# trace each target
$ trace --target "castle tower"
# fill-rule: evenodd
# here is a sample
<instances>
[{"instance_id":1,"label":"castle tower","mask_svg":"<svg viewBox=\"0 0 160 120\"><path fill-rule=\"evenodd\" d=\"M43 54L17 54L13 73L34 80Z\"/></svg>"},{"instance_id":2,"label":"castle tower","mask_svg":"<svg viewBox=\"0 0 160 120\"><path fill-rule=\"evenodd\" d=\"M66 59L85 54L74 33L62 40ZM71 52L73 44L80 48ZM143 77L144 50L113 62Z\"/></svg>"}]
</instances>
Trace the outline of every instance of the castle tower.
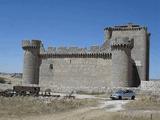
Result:
<instances>
[{"instance_id":1,"label":"castle tower","mask_svg":"<svg viewBox=\"0 0 160 120\"><path fill-rule=\"evenodd\" d=\"M38 56L40 52L41 41L37 40L31 40L33 41L25 40L23 41L22 42L22 47L24 51L24 57L23 72L23 80L24 84L39 84L39 70L40 60Z\"/></svg>"},{"instance_id":2,"label":"castle tower","mask_svg":"<svg viewBox=\"0 0 160 120\"><path fill-rule=\"evenodd\" d=\"M132 76L132 65L131 54L131 50L133 47L133 43L134 45L133 39L129 39L128 37L118 37L120 38L116 38L112 40L111 41L112 60L112 86L115 87L131 87L135 85L133 85Z\"/></svg>"},{"instance_id":3,"label":"castle tower","mask_svg":"<svg viewBox=\"0 0 160 120\"><path fill-rule=\"evenodd\" d=\"M132 59L134 60L135 64L133 66L133 79L136 81L148 81L149 79L149 54L150 38L150 34L147 30L147 27L141 26L136 24L128 23L129 24L115 26L111 27L108 27L104 29L105 37L106 44L110 43L112 39L114 39L118 37L126 37L133 38L134 40L134 47L131 52Z\"/></svg>"}]
</instances>

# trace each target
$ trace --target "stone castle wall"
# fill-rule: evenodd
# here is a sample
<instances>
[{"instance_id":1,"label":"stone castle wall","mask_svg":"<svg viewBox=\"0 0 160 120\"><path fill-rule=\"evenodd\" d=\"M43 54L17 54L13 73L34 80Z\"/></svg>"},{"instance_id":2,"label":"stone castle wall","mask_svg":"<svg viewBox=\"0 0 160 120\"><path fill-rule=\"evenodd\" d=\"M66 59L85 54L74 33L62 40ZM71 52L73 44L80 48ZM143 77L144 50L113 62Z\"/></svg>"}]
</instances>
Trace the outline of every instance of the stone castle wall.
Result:
<instances>
[{"instance_id":1,"label":"stone castle wall","mask_svg":"<svg viewBox=\"0 0 160 120\"><path fill-rule=\"evenodd\" d=\"M106 41L100 46L93 46L89 48L68 47L70 48L62 47L59 48L49 47L46 51L43 47L42 43L40 48L38 44L42 42L34 39L32 42L26 41L23 42L22 46L25 52L24 57L24 75L23 79L28 83L35 84L39 84L43 88L50 88L54 90L61 91L65 91L68 89L85 90L89 91L103 89L102 91L107 88L112 87L135 87L139 86L140 82L144 80L148 80L149 60L149 34L146 28L138 25L129 24L125 26L117 26L109 28L105 28L105 33ZM35 67L33 63L37 63ZM27 51L30 54L26 54Z\"/></svg>"},{"instance_id":2,"label":"stone castle wall","mask_svg":"<svg viewBox=\"0 0 160 120\"><path fill-rule=\"evenodd\" d=\"M146 28L144 27L136 26L138 27L133 28L128 27L124 28L120 26L116 26L118 27L110 28L106 28L106 39L107 41L118 37L126 37L133 38L134 40L134 46L131 52L131 56L132 58L135 62L137 70L138 73L140 78L135 78L133 79L138 79L146 81L147 80L149 80L149 38L150 34L148 33ZM110 33L107 32L110 31ZM109 36L111 37L108 37Z\"/></svg>"},{"instance_id":3,"label":"stone castle wall","mask_svg":"<svg viewBox=\"0 0 160 120\"><path fill-rule=\"evenodd\" d=\"M53 58L49 58L51 59L46 59L42 60L42 63L40 69L40 86L42 86L44 88L58 89L62 89L64 90L61 91L65 91L64 89L71 88L74 88L78 90L87 89L95 87L101 88L99 87L105 87L109 85L110 85L111 79L111 59L97 58ZM53 68L52 66L53 64Z\"/></svg>"},{"instance_id":4,"label":"stone castle wall","mask_svg":"<svg viewBox=\"0 0 160 120\"><path fill-rule=\"evenodd\" d=\"M141 84L140 88L143 90L152 91L157 92L155 91L160 92L160 81L158 80L154 80L152 81L142 81Z\"/></svg>"}]
</instances>

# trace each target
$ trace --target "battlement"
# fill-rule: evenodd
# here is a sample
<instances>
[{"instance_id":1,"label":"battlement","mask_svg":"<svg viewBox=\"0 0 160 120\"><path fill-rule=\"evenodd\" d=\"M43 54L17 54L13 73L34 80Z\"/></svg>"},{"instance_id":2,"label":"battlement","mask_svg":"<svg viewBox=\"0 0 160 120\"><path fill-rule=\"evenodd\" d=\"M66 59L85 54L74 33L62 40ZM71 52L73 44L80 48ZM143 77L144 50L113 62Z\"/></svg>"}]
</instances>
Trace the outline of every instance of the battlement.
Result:
<instances>
[{"instance_id":1,"label":"battlement","mask_svg":"<svg viewBox=\"0 0 160 120\"><path fill-rule=\"evenodd\" d=\"M54 53L56 54L51 53L49 54L40 54L40 58L44 59L49 58L100 58L107 59L111 59L112 55L111 53L81 53L77 54L79 53L65 54L60 54L56 53L58 54Z\"/></svg>"},{"instance_id":2,"label":"battlement","mask_svg":"<svg viewBox=\"0 0 160 120\"><path fill-rule=\"evenodd\" d=\"M132 49L134 45L134 40L127 37L118 37L120 38L116 38L112 40L111 41L111 48L127 48Z\"/></svg>"},{"instance_id":3,"label":"battlement","mask_svg":"<svg viewBox=\"0 0 160 120\"><path fill-rule=\"evenodd\" d=\"M107 27L103 30L116 31L129 31L130 30L137 31L142 29L147 30L147 28L145 27L140 26L135 24L129 23L125 25L114 26L112 27Z\"/></svg>"},{"instance_id":4,"label":"battlement","mask_svg":"<svg viewBox=\"0 0 160 120\"><path fill-rule=\"evenodd\" d=\"M48 47L48 49L43 53L48 54L52 53L55 54L78 54L93 53L107 53L105 52L109 53L110 51L110 50L102 48L101 46L92 46L88 48L71 47L57 47L59 48L53 47Z\"/></svg>"},{"instance_id":5,"label":"battlement","mask_svg":"<svg viewBox=\"0 0 160 120\"><path fill-rule=\"evenodd\" d=\"M111 53L110 49L106 49L102 48L99 46L91 46L90 48L86 48L72 47L57 47L59 48L53 47L48 47L48 49L44 52L40 54L40 57L43 58L73 58L71 57L78 58L109 58L107 59L111 58Z\"/></svg>"},{"instance_id":6,"label":"battlement","mask_svg":"<svg viewBox=\"0 0 160 120\"><path fill-rule=\"evenodd\" d=\"M36 48L40 48L41 44L41 41L39 40L31 40L33 41L27 40L23 40L22 43L22 47L23 49Z\"/></svg>"}]
</instances>

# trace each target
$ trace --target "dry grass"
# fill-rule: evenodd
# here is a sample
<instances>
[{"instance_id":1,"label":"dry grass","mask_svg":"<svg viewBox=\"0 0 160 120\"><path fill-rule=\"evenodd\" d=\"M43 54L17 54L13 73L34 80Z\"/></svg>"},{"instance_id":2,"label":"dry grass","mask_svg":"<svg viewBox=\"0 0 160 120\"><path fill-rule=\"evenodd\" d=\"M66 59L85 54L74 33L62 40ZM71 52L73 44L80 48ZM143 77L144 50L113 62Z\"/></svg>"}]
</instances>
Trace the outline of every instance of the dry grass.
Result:
<instances>
[{"instance_id":1,"label":"dry grass","mask_svg":"<svg viewBox=\"0 0 160 120\"><path fill-rule=\"evenodd\" d=\"M104 95L106 93L104 92L93 92L81 91L76 91L77 94L90 95Z\"/></svg>"},{"instance_id":2,"label":"dry grass","mask_svg":"<svg viewBox=\"0 0 160 120\"><path fill-rule=\"evenodd\" d=\"M77 119L80 120L159 120L160 116L158 113L150 114L152 113L141 113L139 114L132 112L131 113L126 111L124 112L108 112L100 111L96 111L93 113L92 114L96 114L95 116L91 116L91 115L90 111L86 116L86 117L83 118L85 119Z\"/></svg>"},{"instance_id":3,"label":"dry grass","mask_svg":"<svg viewBox=\"0 0 160 120\"><path fill-rule=\"evenodd\" d=\"M121 113L116 113L112 115L112 120L159 120L160 116L158 113L150 114L152 113L143 113L139 114L129 113L126 112L125 114Z\"/></svg>"},{"instance_id":4,"label":"dry grass","mask_svg":"<svg viewBox=\"0 0 160 120\"><path fill-rule=\"evenodd\" d=\"M113 119L116 120L160 120L160 115L158 111L160 111L160 96L152 95L149 96L145 95L139 95L137 99L130 102L125 105L126 110L125 112L115 113L117 114L113 115ZM149 112L144 112L147 111Z\"/></svg>"},{"instance_id":5,"label":"dry grass","mask_svg":"<svg viewBox=\"0 0 160 120\"><path fill-rule=\"evenodd\" d=\"M160 110L160 96L152 96L154 95L150 96L148 96L142 95L144 96L140 96L137 100L130 102L127 104L126 105L127 110L128 109L137 110Z\"/></svg>"},{"instance_id":6,"label":"dry grass","mask_svg":"<svg viewBox=\"0 0 160 120\"><path fill-rule=\"evenodd\" d=\"M17 118L26 118L23 120L29 120L30 116L34 118L32 119L39 120L43 120L47 118L47 120L72 120L70 119L79 120L159 120L160 118L160 114L157 112L144 112L144 110L160 110L160 101L159 96L141 96L136 100L132 101L126 105L127 110L126 111L118 112L106 112L105 110L99 109L92 109L88 108L86 109L87 106L96 106L99 102L95 99L85 99L81 100L77 99L73 100L65 99L56 100L58 99L46 99L42 98L26 97L16 97L8 98L0 97L0 119L4 117L4 120L10 120L10 118L16 118L13 120L21 120ZM78 109L81 108L83 109Z\"/></svg>"},{"instance_id":7,"label":"dry grass","mask_svg":"<svg viewBox=\"0 0 160 120\"><path fill-rule=\"evenodd\" d=\"M62 100L51 99L53 100L49 99L45 100L43 99L31 97L16 97L8 98L0 97L0 116L20 116L31 115L46 114L58 112L74 109L86 106L92 106L97 104L97 101L95 100L86 99L82 100L71 100L61 99Z\"/></svg>"}]
</instances>

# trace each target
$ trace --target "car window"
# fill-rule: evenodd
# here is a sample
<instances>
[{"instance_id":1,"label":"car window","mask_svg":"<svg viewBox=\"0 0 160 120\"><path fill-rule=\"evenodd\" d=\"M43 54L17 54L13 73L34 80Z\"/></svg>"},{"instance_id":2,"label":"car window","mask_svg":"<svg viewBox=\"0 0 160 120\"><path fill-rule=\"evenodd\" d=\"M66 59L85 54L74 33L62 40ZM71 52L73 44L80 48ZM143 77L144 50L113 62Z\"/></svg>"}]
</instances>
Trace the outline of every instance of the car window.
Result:
<instances>
[{"instance_id":1,"label":"car window","mask_svg":"<svg viewBox=\"0 0 160 120\"><path fill-rule=\"evenodd\" d=\"M115 92L116 94L120 93L124 93L124 91L120 90L119 90Z\"/></svg>"},{"instance_id":2,"label":"car window","mask_svg":"<svg viewBox=\"0 0 160 120\"><path fill-rule=\"evenodd\" d=\"M132 93L134 92L130 90L126 90L126 93Z\"/></svg>"}]
</instances>

